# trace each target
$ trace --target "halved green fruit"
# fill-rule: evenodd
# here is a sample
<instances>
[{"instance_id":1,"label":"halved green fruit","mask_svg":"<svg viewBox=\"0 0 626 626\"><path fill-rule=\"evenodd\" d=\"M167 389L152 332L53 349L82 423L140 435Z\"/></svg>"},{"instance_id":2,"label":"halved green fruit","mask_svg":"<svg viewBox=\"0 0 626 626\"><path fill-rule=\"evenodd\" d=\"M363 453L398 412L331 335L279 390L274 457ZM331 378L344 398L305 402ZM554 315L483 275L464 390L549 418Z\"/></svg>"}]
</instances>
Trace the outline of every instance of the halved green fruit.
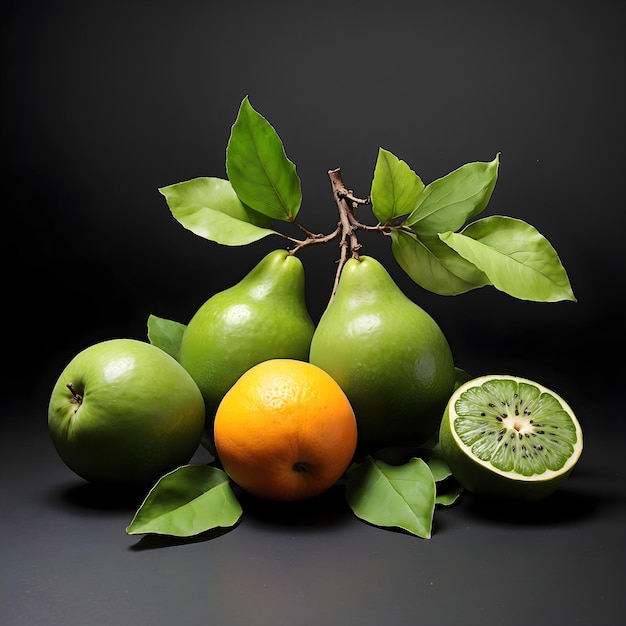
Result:
<instances>
[{"instance_id":1,"label":"halved green fruit","mask_svg":"<svg viewBox=\"0 0 626 626\"><path fill-rule=\"evenodd\" d=\"M486 375L465 382L456 389L449 399L440 430L440 441L442 453L456 479L467 491L476 495L517 500L537 501L554 492L568 477L579 459L583 446L581 426L569 405L556 393L536 382L524 378L508 375Z\"/></svg>"}]
</instances>

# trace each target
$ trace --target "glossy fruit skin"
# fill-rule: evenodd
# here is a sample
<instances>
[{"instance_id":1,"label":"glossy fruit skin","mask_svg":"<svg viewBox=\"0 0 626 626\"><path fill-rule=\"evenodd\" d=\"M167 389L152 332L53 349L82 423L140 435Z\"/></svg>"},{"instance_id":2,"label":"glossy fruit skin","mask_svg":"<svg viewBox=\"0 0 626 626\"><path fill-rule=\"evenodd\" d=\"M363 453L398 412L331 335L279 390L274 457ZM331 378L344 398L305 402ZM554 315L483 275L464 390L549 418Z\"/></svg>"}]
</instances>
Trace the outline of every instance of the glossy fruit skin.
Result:
<instances>
[{"instance_id":1,"label":"glossy fruit skin","mask_svg":"<svg viewBox=\"0 0 626 626\"><path fill-rule=\"evenodd\" d=\"M314 325L306 307L304 269L300 260L282 248L269 253L237 284L212 296L195 313L184 332L180 348L179 361L192 376L201 390L206 406L206 421L205 430L211 441L214 414L223 396L244 372L258 363L273 358L289 358L307 361Z\"/></svg>"},{"instance_id":2,"label":"glossy fruit skin","mask_svg":"<svg viewBox=\"0 0 626 626\"><path fill-rule=\"evenodd\" d=\"M431 316L404 295L380 262L371 257L361 255L360 260L350 259L344 266L335 295L320 319L311 344L309 360L329 372L346 393L355 411L359 429L359 448L368 454L387 446L419 445L438 429L446 403L455 385L455 373L452 352L445 336Z\"/></svg>"},{"instance_id":3,"label":"glossy fruit skin","mask_svg":"<svg viewBox=\"0 0 626 626\"><path fill-rule=\"evenodd\" d=\"M48 428L53 443L59 455L69 468L86 480L95 483L120 486L137 486L149 484L168 471L189 461L199 445L204 421L204 403L198 387L190 376L174 358L151 344L137 340L120 338L101 342L88 347L71 359L59 376L51 393L48 410ZM78 403L67 383L83 398Z\"/></svg>"},{"instance_id":4,"label":"glossy fruit skin","mask_svg":"<svg viewBox=\"0 0 626 626\"><path fill-rule=\"evenodd\" d=\"M250 368L227 393L218 407L214 424L215 446L224 469L235 482L247 492L261 498L283 501L310 499L326 491L339 480L353 458L357 442L357 426L354 412L344 392L327 372L305 361L289 359L270 359Z\"/></svg>"}]
</instances>

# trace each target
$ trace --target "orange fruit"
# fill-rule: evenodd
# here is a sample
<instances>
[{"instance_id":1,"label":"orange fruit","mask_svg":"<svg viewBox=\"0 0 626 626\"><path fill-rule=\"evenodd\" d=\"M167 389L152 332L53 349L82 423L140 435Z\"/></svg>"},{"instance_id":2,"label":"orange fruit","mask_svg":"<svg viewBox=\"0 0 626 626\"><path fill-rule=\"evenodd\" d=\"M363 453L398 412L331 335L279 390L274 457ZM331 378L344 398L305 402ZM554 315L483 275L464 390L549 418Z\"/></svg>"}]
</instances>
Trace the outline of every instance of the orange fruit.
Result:
<instances>
[{"instance_id":1,"label":"orange fruit","mask_svg":"<svg viewBox=\"0 0 626 626\"><path fill-rule=\"evenodd\" d=\"M357 427L354 412L345 394L332 377L320 368L307 362L290 359L270 359L252 367L241 376L225 395L217 409L214 425L214 440L218 457L230 478L248 493L265 499L286 501L307 499L323 493L340 479L354 456L357 439Z\"/></svg>"}]
</instances>

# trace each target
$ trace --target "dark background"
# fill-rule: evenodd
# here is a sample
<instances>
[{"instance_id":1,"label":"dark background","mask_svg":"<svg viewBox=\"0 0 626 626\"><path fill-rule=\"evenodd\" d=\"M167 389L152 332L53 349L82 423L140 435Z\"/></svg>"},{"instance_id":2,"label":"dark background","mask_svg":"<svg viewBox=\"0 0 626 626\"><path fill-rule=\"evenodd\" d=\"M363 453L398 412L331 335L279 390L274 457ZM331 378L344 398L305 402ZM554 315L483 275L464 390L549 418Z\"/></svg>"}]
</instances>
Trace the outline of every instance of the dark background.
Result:
<instances>
[{"instance_id":1,"label":"dark background","mask_svg":"<svg viewBox=\"0 0 626 626\"><path fill-rule=\"evenodd\" d=\"M174 220L157 188L199 176L225 176L225 147L243 96L275 126L302 180L304 199L299 218L310 230L330 232L338 220L326 171L341 166L346 184L358 195L367 196L379 146L405 160L427 183L470 161L486 161L501 153L500 177L486 214L500 213L528 221L552 242L568 272L578 303L524 303L488 287L456 297L435 296L414 285L393 261L388 239L364 236L364 252L380 259L406 293L434 316L450 340L458 365L475 374L505 371L535 379L563 394L581 418L589 450L579 478L587 496L608 478L623 490L621 468L602 464L619 453L613 435L622 430L623 341L624 111L624 2L607 0L522 2L456 1L315 2L69 1L2 3L2 167L5 405L0 443L8 506L1 532L13 547L1 566L11 589L7 624L43 623L38 615L56 609L56 623L85 624L79 608L72 620L51 581L58 554L46 553L29 533L72 536L85 522L73 480L49 447L45 431L47 397L57 376L71 357L91 343L118 336L145 338L149 313L186 323L202 301L240 279L268 251L283 244L276 236L238 249L223 247L193 235ZM400 582L391 580L379 600L403 609L411 599L405 546L416 545L437 565L430 580L446 598L436 546L448 557L470 543L489 549L492 533L505 542L521 531L525 541L557 542L564 525L572 534L560 553L576 555L582 541L609 583L572 607L572 617L599 624L613 624L615 607L625 608L610 582L624 578L623 566L601 562L600 551L616 552L613 545L585 542L575 531L581 507L568 502L565 516L553 514L548 530L540 524L505 526L470 515L427 543L357 524L339 528L340 541L365 542L354 550L362 563L317 562L318 572L340 569L347 581L360 568L381 567L386 577L405 566ZM284 536L259 523L279 548L251 557L258 527L229 533L230 550L211 542L175 547L188 555L203 550L228 572L229 555L270 561L282 575L269 581L275 592L285 570L304 569L302 582L287 574L284 581L309 610L325 605L329 613L371 624L389 615L368 605L359 617L344 594L344 606L299 560L322 541L336 542L330 529L302 537L287 524ZM317 321L330 293L339 249L331 244L303 251L309 309ZM98 529L84 530L85 550L63 548L68 569L94 557L106 571L125 539L98 517ZM315 623L287 611L285 621L267 608L260 577L242 583L243 591L257 590L256 623ZM82 597L93 624L106 623L105 602ZM484 623L507 623L485 606L466 599ZM461 623L451 604L438 604L440 623ZM601 519L582 537L618 528L614 518ZM122 589L100 588L111 602L124 593L142 595L129 583ZM538 568L524 559L531 548L514 553L530 577ZM146 568L129 552L126 565L141 578ZM13 531L19 524L27 540L14 542L4 523ZM579 592L590 588L580 579L567 579ZM559 605L543 600L544 615ZM347 598L362 595L346 583ZM596 434L608 437L602 445L592 439ZM365 597L373 589L360 579ZM107 514L126 519L128 510ZM32 444L28 465L21 462ZM28 526L45 519L45 528Z\"/></svg>"},{"instance_id":2,"label":"dark background","mask_svg":"<svg viewBox=\"0 0 626 626\"><path fill-rule=\"evenodd\" d=\"M608 357L621 343L622 229L625 207L621 191L624 168L623 2L404 2L393 0L384 3L308 2L272 2L13 2L3 11L4 181L5 248L6 337L20 376L26 367L39 389L47 390L60 367L85 345L113 336L145 337L145 322L150 313L186 322L205 298L239 280L270 248L284 245L276 236L245 247L225 248L185 231L171 215L157 187L199 176L225 176L225 148L241 99L248 94L254 107L274 125L301 177L304 197L300 218L310 229L330 232L338 220L326 171L339 166L356 195L367 196L379 145L403 159L428 183L469 161L490 160L501 152L500 177L486 213L499 213L529 221L553 243L568 273L579 303L542 304L522 302L488 288L449 298L428 294L408 280L392 258L388 239L363 237L364 250L383 261L407 294L429 311L447 332L459 364L472 372L509 371L532 377L539 366L548 384L594 395L604 392ZM300 254L307 270L309 310L317 321L328 298L339 249L333 243Z\"/></svg>"}]
</instances>

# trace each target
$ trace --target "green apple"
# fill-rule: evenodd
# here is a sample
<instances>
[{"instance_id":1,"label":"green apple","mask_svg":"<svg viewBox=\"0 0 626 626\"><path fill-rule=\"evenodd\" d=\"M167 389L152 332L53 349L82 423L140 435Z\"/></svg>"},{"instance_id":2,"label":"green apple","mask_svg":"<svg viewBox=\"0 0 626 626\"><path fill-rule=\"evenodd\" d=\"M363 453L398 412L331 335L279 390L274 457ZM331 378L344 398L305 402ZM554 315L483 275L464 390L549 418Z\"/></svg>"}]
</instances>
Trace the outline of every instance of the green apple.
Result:
<instances>
[{"instance_id":1,"label":"green apple","mask_svg":"<svg viewBox=\"0 0 626 626\"><path fill-rule=\"evenodd\" d=\"M187 372L175 359L159 348L143 341L121 338L104 341L88 347L74 357L63 370L52 390L48 410L48 428L53 443L60 457L70 469L89 482L112 485L135 486L146 485L172 469L189 461L199 445L204 425L205 407L199 388Z\"/></svg>"}]
</instances>

